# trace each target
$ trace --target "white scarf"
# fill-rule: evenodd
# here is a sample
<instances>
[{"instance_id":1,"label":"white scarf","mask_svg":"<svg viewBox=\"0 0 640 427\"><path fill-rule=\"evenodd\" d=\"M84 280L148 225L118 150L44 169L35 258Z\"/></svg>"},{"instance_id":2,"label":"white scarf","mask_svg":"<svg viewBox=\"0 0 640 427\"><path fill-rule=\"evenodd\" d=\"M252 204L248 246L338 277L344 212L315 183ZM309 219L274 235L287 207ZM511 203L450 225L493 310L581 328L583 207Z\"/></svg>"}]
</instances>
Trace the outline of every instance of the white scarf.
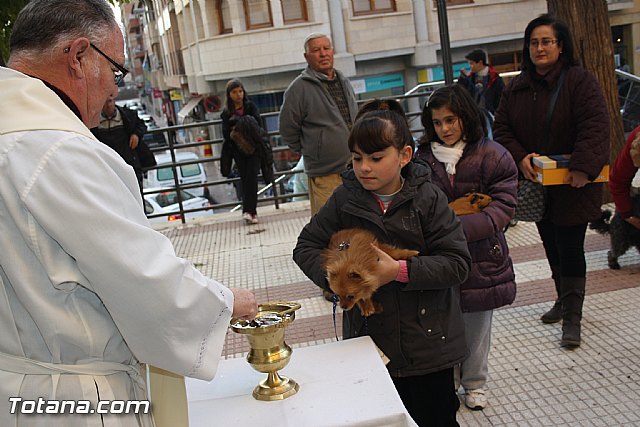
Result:
<instances>
[{"instance_id":1,"label":"white scarf","mask_svg":"<svg viewBox=\"0 0 640 427\"><path fill-rule=\"evenodd\" d=\"M446 172L450 175L456 175L456 165L463 153L466 143L462 139L455 144L451 146L435 141L431 141L431 149L436 159L445 165Z\"/></svg>"}]
</instances>

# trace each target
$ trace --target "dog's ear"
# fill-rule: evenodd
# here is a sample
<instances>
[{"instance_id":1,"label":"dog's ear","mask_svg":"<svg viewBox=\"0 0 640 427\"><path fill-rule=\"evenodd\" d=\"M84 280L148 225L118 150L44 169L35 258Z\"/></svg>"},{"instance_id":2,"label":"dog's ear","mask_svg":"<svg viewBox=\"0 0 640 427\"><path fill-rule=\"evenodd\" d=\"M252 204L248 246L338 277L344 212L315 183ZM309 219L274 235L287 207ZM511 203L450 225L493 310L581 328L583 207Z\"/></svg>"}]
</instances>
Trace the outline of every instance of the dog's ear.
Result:
<instances>
[{"instance_id":1,"label":"dog's ear","mask_svg":"<svg viewBox=\"0 0 640 427\"><path fill-rule=\"evenodd\" d=\"M329 248L324 250L321 254L320 259L321 257L321 267L326 271L328 266L330 265L335 258L335 251Z\"/></svg>"}]
</instances>

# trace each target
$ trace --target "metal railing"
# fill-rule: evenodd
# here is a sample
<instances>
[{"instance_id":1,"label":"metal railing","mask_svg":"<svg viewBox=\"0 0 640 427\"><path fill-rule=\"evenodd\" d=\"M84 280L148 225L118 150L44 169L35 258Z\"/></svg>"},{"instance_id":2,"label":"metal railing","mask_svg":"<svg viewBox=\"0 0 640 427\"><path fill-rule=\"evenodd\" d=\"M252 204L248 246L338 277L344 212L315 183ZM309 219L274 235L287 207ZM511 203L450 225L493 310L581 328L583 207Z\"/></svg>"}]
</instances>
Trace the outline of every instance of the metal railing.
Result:
<instances>
[{"instance_id":1,"label":"metal railing","mask_svg":"<svg viewBox=\"0 0 640 427\"><path fill-rule=\"evenodd\" d=\"M620 109L625 133L629 132L639 125L640 125L640 77L620 70L616 70L616 74L618 81L618 92L620 103Z\"/></svg>"},{"instance_id":2,"label":"metal railing","mask_svg":"<svg viewBox=\"0 0 640 427\"><path fill-rule=\"evenodd\" d=\"M173 162L155 166L147 170L172 167L174 186L152 191L144 191L144 195L176 190L179 210L175 212L147 215L151 218L180 214L182 223L186 221L185 214L210 209L228 209L232 212L241 208L241 200L223 203L213 203L210 208L184 209L180 190L239 183L240 178L227 178L210 181L207 177L206 183L180 184L178 176L178 167L195 164L219 163L220 156L207 156L191 161L176 162L176 150L191 149L222 144L222 138L197 141L176 142L175 134L182 130L221 126L221 120L217 119L148 130L152 133L162 133L169 145L151 149L153 153L169 151ZM629 131L640 124L640 77L620 70L616 70L621 110L625 131ZM380 99L394 99L403 103L413 134L422 134L423 130L419 120L422 110L411 110L409 100L418 98L418 106L422 106L434 90L444 85L444 80L417 85L402 95L384 97ZM274 181L259 189L259 203L274 203L277 210L279 204L295 197L307 196L309 193L288 193L285 186L294 175L304 171L289 169L274 171ZM287 146L273 145L274 159L284 153L292 153ZM279 142L279 131L274 131L267 133L272 141ZM515 77L519 72L500 73L505 78ZM279 112L262 113L263 118L278 116ZM285 159L296 156L284 155ZM363 100L358 103L363 103L368 100Z\"/></svg>"}]
</instances>

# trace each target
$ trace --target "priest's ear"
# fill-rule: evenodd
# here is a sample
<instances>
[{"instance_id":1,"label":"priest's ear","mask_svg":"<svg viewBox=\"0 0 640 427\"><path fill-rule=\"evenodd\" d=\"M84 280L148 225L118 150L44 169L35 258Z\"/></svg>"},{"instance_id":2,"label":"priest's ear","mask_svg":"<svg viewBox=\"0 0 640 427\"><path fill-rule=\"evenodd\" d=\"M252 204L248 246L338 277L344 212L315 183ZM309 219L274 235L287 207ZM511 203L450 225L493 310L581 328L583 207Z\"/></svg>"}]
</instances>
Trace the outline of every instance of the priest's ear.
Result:
<instances>
[{"instance_id":1,"label":"priest's ear","mask_svg":"<svg viewBox=\"0 0 640 427\"><path fill-rule=\"evenodd\" d=\"M86 65L91 48L89 39L82 37L71 41L70 43L63 48L63 55L66 55L66 60L65 62L74 78L81 79L85 77L85 72L83 69Z\"/></svg>"}]
</instances>

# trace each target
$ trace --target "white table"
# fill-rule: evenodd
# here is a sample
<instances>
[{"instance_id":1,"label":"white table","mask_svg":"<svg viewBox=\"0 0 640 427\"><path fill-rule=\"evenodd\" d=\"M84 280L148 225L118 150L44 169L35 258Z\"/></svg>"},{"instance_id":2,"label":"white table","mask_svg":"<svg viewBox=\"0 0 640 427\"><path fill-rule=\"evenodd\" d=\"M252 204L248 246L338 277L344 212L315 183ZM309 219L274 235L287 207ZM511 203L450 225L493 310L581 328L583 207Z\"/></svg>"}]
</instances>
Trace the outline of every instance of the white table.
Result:
<instances>
[{"instance_id":1,"label":"white table","mask_svg":"<svg viewBox=\"0 0 640 427\"><path fill-rule=\"evenodd\" d=\"M267 375L255 371L244 358L224 360L220 362L216 376L213 381L209 382L186 378L189 422L189 427L230 426L234 427L257 426L273 427L280 426L371 426L416 426L406 411L372 341L368 336L354 339L310 347L294 349L290 362L279 374L293 378L300 386L298 393L284 400L267 402L255 400L252 396L252 390Z\"/></svg>"}]
</instances>

